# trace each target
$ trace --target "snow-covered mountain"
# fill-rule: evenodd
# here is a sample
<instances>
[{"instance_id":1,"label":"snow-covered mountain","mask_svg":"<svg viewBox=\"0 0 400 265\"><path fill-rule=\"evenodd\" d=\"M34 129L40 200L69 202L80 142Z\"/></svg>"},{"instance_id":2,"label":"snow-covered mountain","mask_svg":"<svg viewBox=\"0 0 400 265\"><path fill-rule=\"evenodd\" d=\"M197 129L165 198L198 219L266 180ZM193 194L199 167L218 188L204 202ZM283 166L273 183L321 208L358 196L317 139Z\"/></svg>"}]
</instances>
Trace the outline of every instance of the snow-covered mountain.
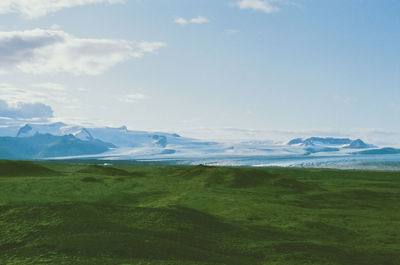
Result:
<instances>
[{"instance_id":1,"label":"snow-covered mountain","mask_svg":"<svg viewBox=\"0 0 400 265\"><path fill-rule=\"evenodd\" d=\"M348 138L337 138L329 137L325 138L317 137L311 137L306 139L298 138L291 140L286 144L290 146L294 146L303 147L308 155L316 153L343 153L354 152L360 149L368 149L376 147L370 144L366 144L365 142L360 139L353 140Z\"/></svg>"},{"instance_id":2,"label":"snow-covered mountain","mask_svg":"<svg viewBox=\"0 0 400 265\"><path fill-rule=\"evenodd\" d=\"M103 142L112 144L116 147L109 150L103 155L109 157L122 156L125 158L134 158L139 156L172 155L180 156L189 155L196 155L196 152L203 154L209 153L224 152L225 146L219 143L200 141L193 139L182 137L177 134L160 132L155 132L137 131L129 130L125 125L119 128L101 127L88 128L79 126L71 126L61 122L56 123L40 124L27 124L20 128L14 137L21 138L28 138L37 135L43 135L47 134L55 136L60 136L71 135L82 141L90 141L99 140Z\"/></svg>"},{"instance_id":3,"label":"snow-covered mountain","mask_svg":"<svg viewBox=\"0 0 400 265\"><path fill-rule=\"evenodd\" d=\"M29 137L33 136L37 134L50 134L55 136L72 135L81 140L86 141L92 140L94 139L91 134L86 130L88 129L78 126L68 126L67 124L60 122L55 123L43 124L27 124L18 130L16 137Z\"/></svg>"},{"instance_id":4,"label":"snow-covered mountain","mask_svg":"<svg viewBox=\"0 0 400 265\"><path fill-rule=\"evenodd\" d=\"M198 142L192 139L182 137L177 134L158 132L135 131L129 130L125 125L119 128L105 127L93 127L93 128L77 126L71 126L61 122L56 123L42 124L27 124L19 129L19 130L15 137L30 137L39 134L50 134L55 136L72 135L81 140L87 141L95 139L98 139L102 141L111 143L120 148L134 148L149 147L166 148L171 145L186 145L190 142Z\"/></svg>"},{"instance_id":5,"label":"snow-covered mountain","mask_svg":"<svg viewBox=\"0 0 400 265\"><path fill-rule=\"evenodd\" d=\"M339 147L343 148L360 149L371 148L375 146L367 144L365 142L360 139L353 140L348 138L335 138L329 137L325 138L317 137L312 137L305 139L297 138L292 140L288 142L288 145L293 145L312 146Z\"/></svg>"},{"instance_id":6,"label":"snow-covered mountain","mask_svg":"<svg viewBox=\"0 0 400 265\"><path fill-rule=\"evenodd\" d=\"M130 130L125 126L117 128L107 127L86 127L69 125L61 122L44 124L28 123L18 129L0 128L0 136L7 136L21 140L16 142L30 142L30 140L22 140L41 136L41 140L46 137L53 139L49 142L57 142L54 137L69 137L70 141L83 145L87 143L92 147L86 147L90 152L54 152L58 157L69 158L92 158L115 159L170 159L207 158L264 156L275 157L338 155L355 154L361 150L373 150L374 146L366 143L360 139L353 140L348 138L329 138L313 137L305 139L298 138L285 143L276 143L265 141L227 142L217 142L203 141L185 137L171 133L138 131ZM68 142L64 141L62 147L66 148ZM93 148L99 145L103 148Z\"/></svg>"}]
</instances>

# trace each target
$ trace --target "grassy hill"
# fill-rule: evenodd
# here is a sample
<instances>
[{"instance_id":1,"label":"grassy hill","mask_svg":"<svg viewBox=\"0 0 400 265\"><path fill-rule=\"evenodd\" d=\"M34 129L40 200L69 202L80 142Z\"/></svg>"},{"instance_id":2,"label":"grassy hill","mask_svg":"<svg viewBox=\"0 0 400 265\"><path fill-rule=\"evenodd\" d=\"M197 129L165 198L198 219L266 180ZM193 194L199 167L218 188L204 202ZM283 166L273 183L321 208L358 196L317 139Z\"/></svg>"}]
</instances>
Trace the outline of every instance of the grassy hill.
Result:
<instances>
[{"instance_id":1,"label":"grassy hill","mask_svg":"<svg viewBox=\"0 0 400 265\"><path fill-rule=\"evenodd\" d=\"M207 264L352 264L400 264L400 172L348 171L313 169L241 168L194 166L120 166L116 167L0 161L0 264Z\"/></svg>"},{"instance_id":2,"label":"grassy hill","mask_svg":"<svg viewBox=\"0 0 400 265\"><path fill-rule=\"evenodd\" d=\"M55 173L55 172L48 168L42 166L37 163L22 161L12 161L0 160L0 177L11 177L36 176L41 177L50 175Z\"/></svg>"}]
</instances>

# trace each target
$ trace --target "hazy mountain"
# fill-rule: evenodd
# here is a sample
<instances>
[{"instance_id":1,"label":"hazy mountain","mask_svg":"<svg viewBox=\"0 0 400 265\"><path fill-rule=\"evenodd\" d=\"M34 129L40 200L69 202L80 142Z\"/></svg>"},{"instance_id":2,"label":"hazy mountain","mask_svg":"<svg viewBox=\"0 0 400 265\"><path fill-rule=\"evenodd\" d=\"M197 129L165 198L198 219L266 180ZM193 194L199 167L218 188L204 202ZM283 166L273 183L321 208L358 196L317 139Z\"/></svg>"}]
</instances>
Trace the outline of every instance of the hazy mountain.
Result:
<instances>
[{"instance_id":1,"label":"hazy mountain","mask_svg":"<svg viewBox=\"0 0 400 265\"><path fill-rule=\"evenodd\" d=\"M361 149L372 148L376 146L369 144L367 144L360 139L356 139L358 140L353 140L349 145L344 147L344 148Z\"/></svg>"},{"instance_id":2,"label":"hazy mountain","mask_svg":"<svg viewBox=\"0 0 400 265\"><path fill-rule=\"evenodd\" d=\"M20 159L35 158L78 157L120 159L177 159L243 156L312 156L318 154L337 155L354 154L356 149L370 149L375 146L366 143L360 139L311 137L306 139L296 138L285 144L279 144L267 141L225 142L211 142L182 137L177 134L170 133L138 131L130 130L125 126L117 128L107 127L91 127L73 126L60 122L54 123L38 124L32 123L26 124L18 129L11 130L6 127L0 128L0 135L9 135L8 137L0 137L0 158L16 158ZM15 134L10 136L11 132Z\"/></svg>"},{"instance_id":3,"label":"hazy mountain","mask_svg":"<svg viewBox=\"0 0 400 265\"><path fill-rule=\"evenodd\" d=\"M102 142L104 141L96 140L84 141L79 139L72 135L56 136L49 134L40 134L38 133L33 136L21 137L0 137L0 158L7 159L32 159L47 158L63 156L74 156L96 154L103 153L115 147L113 144Z\"/></svg>"},{"instance_id":4,"label":"hazy mountain","mask_svg":"<svg viewBox=\"0 0 400 265\"><path fill-rule=\"evenodd\" d=\"M45 124L27 124L18 130L16 137L29 137L38 134L49 134L57 136L72 135L79 139L86 141L90 141L94 139L98 139L102 141L112 143L118 147L140 147L149 146L165 148L168 144L173 144L182 143L187 140L176 134L162 133L154 133L142 131L136 131L128 130L126 126L118 128L105 127L89 128L78 126L70 126L61 122Z\"/></svg>"},{"instance_id":5,"label":"hazy mountain","mask_svg":"<svg viewBox=\"0 0 400 265\"><path fill-rule=\"evenodd\" d=\"M393 154L400 154L400 149L392 148L388 147L384 147L386 148L374 149L366 150L358 152L355 153L357 154L372 155L376 155Z\"/></svg>"},{"instance_id":6,"label":"hazy mountain","mask_svg":"<svg viewBox=\"0 0 400 265\"><path fill-rule=\"evenodd\" d=\"M335 138L329 137L325 138L317 137L312 137L305 139L297 138L292 140L288 142L288 145L312 146L339 146L343 148L359 149L363 149L375 147L372 145L366 144L365 142L360 139L353 140L348 138Z\"/></svg>"}]
</instances>

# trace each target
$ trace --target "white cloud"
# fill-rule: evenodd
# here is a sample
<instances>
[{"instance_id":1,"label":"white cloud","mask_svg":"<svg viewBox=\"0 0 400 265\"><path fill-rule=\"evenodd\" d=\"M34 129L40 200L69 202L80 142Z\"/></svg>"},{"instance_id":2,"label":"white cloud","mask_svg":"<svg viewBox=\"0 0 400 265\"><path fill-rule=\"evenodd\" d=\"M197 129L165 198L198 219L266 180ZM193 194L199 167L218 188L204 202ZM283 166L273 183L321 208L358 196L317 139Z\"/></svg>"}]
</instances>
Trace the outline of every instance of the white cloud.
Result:
<instances>
[{"instance_id":1,"label":"white cloud","mask_svg":"<svg viewBox=\"0 0 400 265\"><path fill-rule=\"evenodd\" d=\"M200 24L209 23L210 21L206 18L202 16L199 16L191 19L187 19L180 17L178 17L174 19L174 23L182 25L193 24Z\"/></svg>"},{"instance_id":2,"label":"white cloud","mask_svg":"<svg viewBox=\"0 0 400 265\"><path fill-rule=\"evenodd\" d=\"M108 4L124 3L124 0L0 0L0 14L12 13L16 13L20 15L24 18L30 19L44 16L50 13L53 13L65 8L69 8L77 6L81 6L89 4L100 3L110 3Z\"/></svg>"},{"instance_id":3,"label":"white cloud","mask_svg":"<svg viewBox=\"0 0 400 265\"><path fill-rule=\"evenodd\" d=\"M185 25L189 23L189 21L181 17L178 17L174 19L174 23L182 25Z\"/></svg>"},{"instance_id":4,"label":"white cloud","mask_svg":"<svg viewBox=\"0 0 400 265\"><path fill-rule=\"evenodd\" d=\"M165 46L166 46L166 44L161 42L149 42L143 41L136 44L137 51L135 53L136 57L141 57L146 53L153 53L157 52L157 50Z\"/></svg>"},{"instance_id":5,"label":"white cloud","mask_svg":"<svg viewBox=\"0 0 400 265\"><path fill-rule=\"evenodd\" d=\"M209 23L209 20L206 18L202 16L197 16L199 17L193 18L190 20L190 23L195 24L200 24Z\"/></svg>"},{"instance_id":6,"label":"white cloud","mask_svg":"<svg viewBox=\"0 0 400 265\"><path fill-rule=\"evenodd\" d=\"M279 0L240 0L233 5L237 5L240 9L251 9L257 11L261 11L267 13L272 13L280 11L280 8L275 5L277 3L282 2Z\"/></svg>"},{"instance_id":7,"label":"white cloud","mask_svg":"<svg viewBox=\"0 0 400 265\"><path fill-rule=\"evenodd\" d=\"M19 103L15 105L10 105L4 100L0 100L0 117L3 117L15 119L31 119L36 118L45 119L53 117L53 111L51 107L42 103Z\"/></svg>"},{"instance_id":8,"label":"white cloud","mask_svg":"<svg viewBox=\"0 0 400 265\"><path fill-rule=\"evenodd\" d=\"M19 108L19 106L24 105L30 106L31 105L37 106L38 103L47 105L55 107L54 111L58 114L57 110L64 109L75 109L81 107L81 101L77 98L76 94L71 91L71 89L67 88L60 84L54 83L49 83L40 84L24 86L24 88L17 87L11 84L0 84L0 101L2 100L6 102L12 108Z\"/></svg>"},{"instance_id":9,"label":"white cloud","mask_svg":"<svg viewBox=\"0 0 400 265\"><path fill-rule=\"evenodd\" d=\"M17 69L25 73L39 74L64 72L71 73L78 75L82 74L95 75L100 74L119 63L135 58L139 58L143 56L147 53L154 53L159 49L165 45L165 43L159 42L134 42L123 40L101 39L90 39L78 38L60 30L56 30L34 29L34 30L6 32L0 32L0 71L5 72Z\"/></svg>"},{"instance_id":10,"label":"white cloud","mask_svg":"<svg viewBox=\"0 0 400 265\"><path fill-rule=\"evenodd\" d=\"M122 102L129 103L134 103L140 100L142 100L146 98L147 97L143 94L139 93L133 93L135 94L130 94L122 96L120 96L114 97L118 100Z\"/></svg>"}]
</instances>

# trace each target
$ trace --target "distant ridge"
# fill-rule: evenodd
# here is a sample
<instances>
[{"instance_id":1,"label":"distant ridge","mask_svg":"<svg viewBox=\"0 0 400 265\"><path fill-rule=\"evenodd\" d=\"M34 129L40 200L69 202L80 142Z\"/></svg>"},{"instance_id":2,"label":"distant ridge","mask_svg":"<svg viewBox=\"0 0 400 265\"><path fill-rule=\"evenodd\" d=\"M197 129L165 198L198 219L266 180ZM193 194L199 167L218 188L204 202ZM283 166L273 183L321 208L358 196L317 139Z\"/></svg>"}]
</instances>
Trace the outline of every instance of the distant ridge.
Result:
<instances>
[{"instance_id":1,"label":"distant ridge","mask_svg":"<svg viewBox=\"0 0 400 265\"><path fill-rule=\"evenodd\" d=\"M162 160L185 161L213 160L219 162L233 158L266 157L288 158L295 157L330 156L356 155L358 151L372 149L376 147L359 139L325 137L294 138L287 143L275 143L271 141L253 141L223 142L205 141L184 137L174 133L138 131L129 129L125 126L117 127L86 127L71 125L61 122L53 123L29 123L17 129L10 130L0 126L0 135L9 135L0 137L0 159L76 159L133 160L157 161ZM374 152L395 152L391 150L373 151Z\"/></svg>"},{"instance_id":2,"label":"distant ridge","mask_svg":"<svg viewBox=\"0 0 400 265\"><path fill-rule=\"evenodd\" d=\"M386 148L374 149L366 150L358 152L356 152L357 154L372 155L376 155L393 154L400 154L400 149L392 148L388 147L384 147Z\"/></svg>"},{"instance_id":3,"label":"distant ridge","mask_svg":"<svg viewBox=\"0 0 400 265\"><path fill-rule=\"evenodd\" d=\"M373 145L367 144L363 141L360 139L353 140L348 138L338 138L328 137L324 138L320 137L311 137L306 139L298 138L294 139L288 142L288 145L293 145L314 146L318 145L339 146L343 146L343 148L362 149L375 147Z\"/></svg>"},{"instance_id":4,"label":"distant ridge","mask_svg":"<svg viewBox=\"0 0 400 265\"><path fill-rule=\"evenodd\" d=\"M0 159L36 159L63 156L75 156L93 154L97 154L105 152L111 148L115 147L113 144L107 143L97 140L84 141L79 139L72 135L56 136L49 134L41 134L37 133L33 136L25 137L0 137Z\"/></svg>"}]
</instances>

